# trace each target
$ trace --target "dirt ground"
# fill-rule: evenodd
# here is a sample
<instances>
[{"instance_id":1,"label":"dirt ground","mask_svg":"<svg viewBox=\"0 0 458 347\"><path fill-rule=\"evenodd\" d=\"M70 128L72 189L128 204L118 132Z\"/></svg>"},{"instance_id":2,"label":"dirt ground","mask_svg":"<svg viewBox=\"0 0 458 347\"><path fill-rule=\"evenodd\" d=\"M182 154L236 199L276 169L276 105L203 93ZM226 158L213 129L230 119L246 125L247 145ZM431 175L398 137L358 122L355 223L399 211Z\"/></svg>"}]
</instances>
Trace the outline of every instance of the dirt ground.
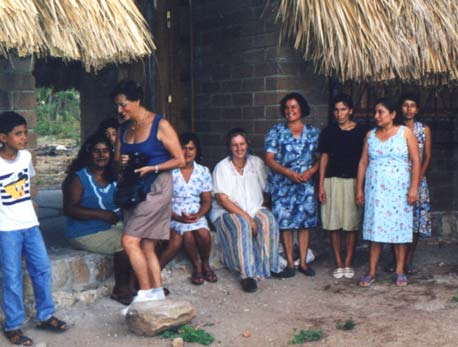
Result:
<instances>
[{"instance_id":1,"label":"dirt ground","mask_svg":"<svg viewBox=\"0 0 458 347\"><path fill-rule=\"evenodd\" d=\"M35 169L36 169L38 178L37 180L37 184L39 188L59 187L65 177L65 172L67 167L77 154L78 148L75 141L70 139L56 139L48 137L39 137L37 147L35 151L36 155ZM57 145L65 146L66 150L55 150Z\"/></svg>"},{"instance_id":2,"label":"dirt ground","mask_svg":"<svg viewBox=\"0 0 458 347\"><path fill-rule=\"evenodd\" d=\"M294 278L285 280L271 279L260 282L258 292L250 295L241 291L237 276L223 269L217 271L220 280L215 284L206 283L202 286L192 286L189 281L189 275L182 270L172 273L166 285L171 291L169 299L188 300L197 308L198 314L191 324L205 329L216 338L212 346L270 346L275 347L288 346L294 329L320 329L324 335L321 341L305 343L312 346L442 346L457 346L458 332L456 325L458 318L458 303L452 299L458 292L457 260L456 256L458 245L436 243L421 244L419 251L418 274L410 277L409 286L398 289L393 283L390 274L380 272L376 282L368 289L359 288L354 280L335 280L330 275L333 263L329 254L324 254L315 261L313 266L317 271L316 278L307 278L298 272ZM111 347L135 347L172 346L171 341L153 337L138 337L129 332L123 319L119 313L121 305L107 298L89 305L77 304L72 307L59 310L57 315L71 323L71 329L63 334L56 335L35 330L30 322L23 330L35 339L36 346L45 347L57 346L76 347L84 346ZM361 248L357 251L356 268L358 277L366 270L367 248ZM336 330L336 322L351 319L357 324L353 331ZM251 333L251 337L242 337L243 332L248 329ZM0 346L7 346L6 340L0 336ZM197 344L185 343L186 346L200 346Z\"/></svg>"}]
</instances>

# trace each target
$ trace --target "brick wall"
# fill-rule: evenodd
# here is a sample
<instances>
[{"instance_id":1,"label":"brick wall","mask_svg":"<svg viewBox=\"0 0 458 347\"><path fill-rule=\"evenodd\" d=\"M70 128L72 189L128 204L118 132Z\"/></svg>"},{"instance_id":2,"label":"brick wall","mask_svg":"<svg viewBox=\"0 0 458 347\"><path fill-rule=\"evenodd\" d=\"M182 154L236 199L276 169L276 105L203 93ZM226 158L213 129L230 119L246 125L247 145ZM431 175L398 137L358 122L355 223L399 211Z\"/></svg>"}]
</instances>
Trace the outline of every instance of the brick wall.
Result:
<instances>
[{"instance_id":1,"label":"brick wall","mask_svg":"<svg viewBox=\"0 0 458 347\"><path fill-rule=\"evenodd\" d=\"M36 126L37 121L36 116L36 112L35 79L32 73L34 65L34 59L30 57L28 58L18 58L11 55L10 59L0 59L0 112L9 111L14 111L22 115L26 118L29 130L28 141L28 147L32 154L35 162L34 150L36 147L36 135L33 130ZM36 184L32 188L32 195L36 195Z\"/></svg>"},{"instance_id":2,"label":"brick wall","mask_svg":"<svg viewBox=\"0 0 458 347\"><path fill-rule=\"evenodd\" d=\"M244 127L250 135L252 143L252 150L257 154L262 154L264 136L269 128L282 120L279 114L279 101L286 94L293 91L299 92L305 96L311 107L311 114L305 121L320 127L326 123L328 115L328 86L324 77L314 74L312 67L304 62L300 54L294 50L278 44L279 28L274 22L275 13L268 9L264 11L265 1L245 1L237 0L228 2L223 0L193 2L195 41L196 110L195 127L201 138L205 164L212 166L226 155L224 137L228 130L234 127Z\"/></svg>"}]
</instances>

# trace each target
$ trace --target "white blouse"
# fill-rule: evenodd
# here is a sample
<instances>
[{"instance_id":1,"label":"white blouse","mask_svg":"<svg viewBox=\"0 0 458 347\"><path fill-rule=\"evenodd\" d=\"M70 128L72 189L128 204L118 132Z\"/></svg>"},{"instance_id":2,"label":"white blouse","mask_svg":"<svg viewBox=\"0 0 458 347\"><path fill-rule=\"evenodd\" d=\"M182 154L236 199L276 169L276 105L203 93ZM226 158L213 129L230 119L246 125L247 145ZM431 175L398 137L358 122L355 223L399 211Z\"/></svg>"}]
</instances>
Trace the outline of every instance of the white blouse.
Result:
<instances>
[{"instance_id":1,"label":"white blouse","mask_svg":"<svg viewBox=\"0 0 458 347\"><path fill-rule=\"evenodd\" d=\"M242 175L239 173L231 161L230 157L226 157L217 164L213 172L213 194L222 193L226 194L228 198L251 216L252 218L262 206L263 202L263 193L267 180L268 170L263 161L258 157L253 155L249 155ZM222 215L228 212L216 202L216 198L213 198L212 207L210 217L213 223Z\"/></svg>"}]
</instances>

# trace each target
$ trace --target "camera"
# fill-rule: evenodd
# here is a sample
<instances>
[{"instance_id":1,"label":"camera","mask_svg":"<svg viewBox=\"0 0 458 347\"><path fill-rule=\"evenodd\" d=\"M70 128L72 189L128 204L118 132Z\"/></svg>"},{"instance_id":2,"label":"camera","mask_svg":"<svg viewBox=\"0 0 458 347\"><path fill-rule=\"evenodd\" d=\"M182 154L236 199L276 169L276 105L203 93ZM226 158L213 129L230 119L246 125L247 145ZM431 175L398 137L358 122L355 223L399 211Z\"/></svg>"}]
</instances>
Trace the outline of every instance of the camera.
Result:
<instances>
[{"instance_id":1,"label":"camera","mask_svg":"<svg viewBox=\"0 0 458 347\"><path fill-rule=\"evenodd\" d=\"M123 171L123 176L124 180L135 180L138 176L138 174L134 172L136 170L147 165L148 161L148 157L143 154L139 152L135 152L133 153L129 153L129 159L127 164Z\"/></svg>"}]
</instances>

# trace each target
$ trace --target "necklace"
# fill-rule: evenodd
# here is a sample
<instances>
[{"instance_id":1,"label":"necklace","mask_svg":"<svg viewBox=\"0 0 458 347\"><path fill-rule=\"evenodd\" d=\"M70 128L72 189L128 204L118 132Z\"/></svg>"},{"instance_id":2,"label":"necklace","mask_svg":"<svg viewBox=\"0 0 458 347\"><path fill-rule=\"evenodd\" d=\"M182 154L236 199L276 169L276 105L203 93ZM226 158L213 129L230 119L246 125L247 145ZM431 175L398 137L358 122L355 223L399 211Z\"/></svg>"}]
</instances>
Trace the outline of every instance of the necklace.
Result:
<instances>
[{"instance_id":1,"label":"necklace","mask_svg":"<svg viewBox=\"0 0 458 347\"><path fill-rule=\"evenodd\" d=\"M134 130L134 132L137 128L138 127L142 126L146 121L147 117L148 119L149 112L147 111L146 110L142 118L138 121L134 121L130 126L131 130Z\"/></svg>"},{"instance_id":2,"label":"necklace","mask_svg":"<svg viewBox=\"0 0 458 347\"><path fill-rule=\"evenodd\" d=\"M243 175L245 166L246 166L246 160L245 162L242 166L238 166L233 160L232 163L233 165L239 173Z\"/></svg>"}]
</instances>

